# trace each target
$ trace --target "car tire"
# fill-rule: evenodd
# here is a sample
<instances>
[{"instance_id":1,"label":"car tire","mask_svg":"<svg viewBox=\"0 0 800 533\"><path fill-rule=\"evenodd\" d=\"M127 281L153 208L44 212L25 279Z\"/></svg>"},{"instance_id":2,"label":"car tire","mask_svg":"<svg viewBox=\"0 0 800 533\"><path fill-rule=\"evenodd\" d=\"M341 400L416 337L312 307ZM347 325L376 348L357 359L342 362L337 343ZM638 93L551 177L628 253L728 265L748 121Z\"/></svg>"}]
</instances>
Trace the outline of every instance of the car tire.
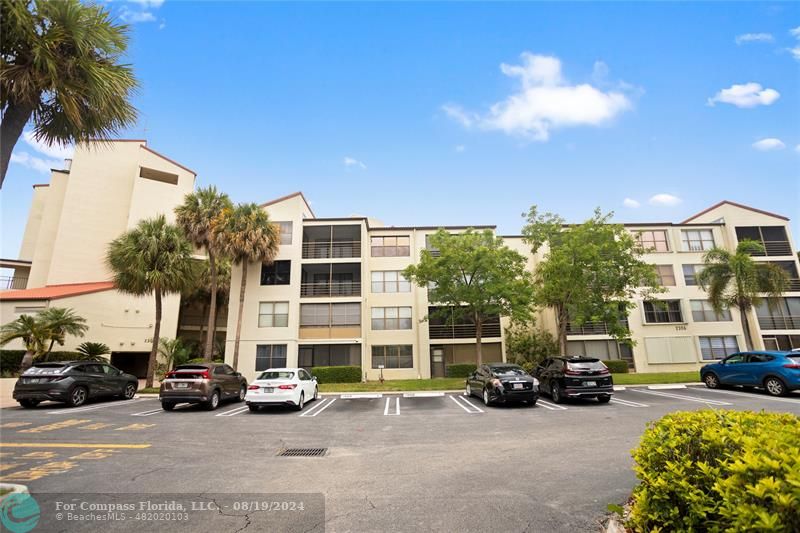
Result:
<instances>
[{"instance_id":1,"label":"car tire","mask_svg":"<svg viewBox=\"0 0 800 533\"><path fill-rule=\"evenodd\" d=\"M82 386L76 386L70 391L68 399L66 403L71 407L78 407L84 404L88 396L88 391L86 387Z\"/></svg>"},{"instance_id":2,"label":"car tire","mask_svg":"<svg viewBox=\"0 0 800 533\"><path fill-rule=\"evenodd\" d=\"M713 372L709 372L703 376L703 381L708 389L716 389L720 388L721 384L717 375Z\"/></svg>"},{"instance_id":3,"label":"car tire","mask_svg":"<svg viewBox=\"0 0 800 533\"><path fill-rule=\"evenodd\" d=\"M247 392L247 388L243 385L242 385L239 390L238 396L236 400L234 401L239 402L245 401L245 397Z\"/></svg>"},{"instance_id":4,"label":"car tire","mask_svg":"<svg viewBox=\"0 0 800 533\"><path fill-rule=\"evenodd\" d=\"M166 411L170 411L174 410L176 404L174 402L162 401L161 404L163 410Z\"/></svg>"},{"instance_id":5,"label":"car tire","mask_svg":"<svg viewBox=\"0 0 800 533\"><path fill-rule=\"evenodd\" d=\"M533 407L536 405L538 398L534 398L528 401L527 401L526 405L529 407Z\"/></svg>"},{"instance_id":6,"label":"car tire","mask_svg":"<svg viewBox=\"0 0 800 533\"><path fill-rule=\"evenodd\" d=\"M215 410L219 406L220 398L220 394L219 390L214 390L210 398L205 402L204 407L208 410Z\"/></svg>"},{"instance_id":7,"label":"car tire","mask_svg":"<svg viewBox=\"0 0 800 533\"><path fill-rule=\"evenodd\" d=\"M305 401L304 394L305 393L301 392L298 403L295 407L296 412L297 411L302 411Z\"/></svg>"},{"instance_id":8,"label":"car tire","mask_svg":"<svg viewBox=\"0 0 800 533\"><path fill-rule=\"evenodd\" d=\"M786 394L787 388L783 381L779 378L770 376L764 380L764 387L768 394L775 396L783 396Z\"/></svg>"},{"instance_id":9,"label":"car tire","mask_svg":"<svg viewBox=\"0 0 800 533\"><path fill-rule=\"evenodd\" d=\"M260 410L260 406L258 405L249 404L248 407L251 412L257 412Z\"/></svg>"},{"instance_id":10,"label":"car tire","mask_svg":"<svg viewBox=\"0 0 800 533\"><path fill-rule=\"evenodd\" d=\"M33 408L37 406L40 402L38 400L28 399L21 399L17 402L24 408Z\"/></svg>"},{"instance_id":11,"label":"car tire","mask_svg":"<svg viewBox=\"0 0 800 533\"><path fill-rule=\"evenodd\" d=\"M468 396L466 397L471 397L472 395L471 387L468 382L465 387L465 394Z\"/></svg>"},{"instance_id":12,"label":"car tire","mask_svg":"<svg viewBox=\"0 0 800 533\"><path fill-rule=\"evenodd\" d=\"M607 403L610 401L611 397L610 395L601 395L597 397L598 402L601 403Z\"/></svg>"},{"instance_id":13,"label":"car tire","mask_svg":"<svg viewBox=\"0 0 800 533\"><path fill-rule=\"evenodd\" d=\"M137 391L137 384L132 382L127 384L126 385L123 394L123 399L127 400L131 400L134 398Z\"/></svg>"},{"instance_id":14,"label":"car tire","mask_svg":"<svg viewBox=\"0 0 800 533\"><path fill-rule=\"evenodd\" d=\"M482 397L483 401L486 406L490 406L492 403L490 399L488 388L484 388L483 390Z\"/></svg>"},{"instance_id":15,"label":"car tire","mask_svg":"<svg viewBox=\"0 0 800 533\"><path fill-rule=\"evenodd\" d=\"M559 404L563 403L564 399L561 392L559 384L556 382L552 382L550 387L551 397L554 403Z\"/></svg>"},{"instance_id":16,"label":"car tire","mask_svg":"<svg viewBox=\"0 0 800 533\"><path fill-rule=\"evenodd\" d=\"M318 387L315 386L313 397L312 399L315 401L318 399L319 395Z\"/></svg>"}]
</instances>

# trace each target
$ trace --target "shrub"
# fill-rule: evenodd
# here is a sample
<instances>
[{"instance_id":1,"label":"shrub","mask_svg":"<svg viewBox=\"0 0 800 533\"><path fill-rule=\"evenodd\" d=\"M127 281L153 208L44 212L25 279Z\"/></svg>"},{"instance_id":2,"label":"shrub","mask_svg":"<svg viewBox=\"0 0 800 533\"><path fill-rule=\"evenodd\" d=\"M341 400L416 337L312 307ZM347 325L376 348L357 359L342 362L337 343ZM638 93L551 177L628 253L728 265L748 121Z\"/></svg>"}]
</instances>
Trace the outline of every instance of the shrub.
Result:
<instances>
[{"instance_id":1,"label":"shrub","mask_svg":"<svg viewBox=\"0 0 800 533\"><path fill-rule=\"evenodd\" d=\"M0 350L0 371L12 373L18 372L23 357L26 352L23 350Z\"/></svg>"},{"instance_id":2,"label":"shrub","mask_svg":"<svg viewBox=\"0 0 800 533\"><path fill-rule=\"evenodd\" d=\"M537 327L533 324L512 323L510 327L506 328L506 346L507 360L521 365L526 362L537 364L546 358L559 353L558 342L550 332Z\"/></svg>"},{"instance_id":3,"label":"shrub","mask_svg":"<svg viewBox=\"0 0 800 533\"><path fill-rule=\"evenodd\" d=\"M533 375L533 373L537 365L537 363L527 361L520 364L521 367L529 374Z\"/></svg>"},{"instance_id":4,"label":"shrub","mask_svg":"<svg viewBox=\"0 0 800 533\"><path fill-rule=\"evenodd\" d=\"M635 531L800 531L800 432L800 417L788 414L704 410L695 412L672 413L649 425L633 455L636 463L634 470L641 483L634 489L630 518L627 525Z\"/></svg>"},{"instance_id":5,"label":"shrub","mask_svg":"<svg viewBox=\"0 0 800 533\"><path fill-rule=\"evenodd\" d=\"M198 357L190 359L189 359L182 363L180 364L198 364L206 362L204 358L202 357ZM214 358L211 362L218 363L224 363L224 360L220 358Z\"/></svg>"},{"instance_id":6,"label":"shrub","mask_svg":"<svg viewBox=\"0 0 800 533\"><path fill-rule=\"evenodd\" d=\"M451 364L446 366L446 376L452 378L466 377L477 369L477 364Z\"/></svg>"},{"instance_id":7,"label":"shrub","mask_svg":"<svg viewBox=\"0 0 800 533\"><path fill-rule=\"evenodd\" d=\"M627 361L621 360L605 360L601 361L609 368L609 370L612 374L619 373L629 373L629 367Z\"/></svg>"},{"instance_id":8,"label":"shrub","mask_svg":"<svg viewBox=\"0 0 800 533\"><path fill-rule=\"evenodd\" d=\"M333 383L356 383L361 382L361 366L332 366L330 367L313 367L310 372L315 376L321 384Z\"/></svg>"}]
</instances>

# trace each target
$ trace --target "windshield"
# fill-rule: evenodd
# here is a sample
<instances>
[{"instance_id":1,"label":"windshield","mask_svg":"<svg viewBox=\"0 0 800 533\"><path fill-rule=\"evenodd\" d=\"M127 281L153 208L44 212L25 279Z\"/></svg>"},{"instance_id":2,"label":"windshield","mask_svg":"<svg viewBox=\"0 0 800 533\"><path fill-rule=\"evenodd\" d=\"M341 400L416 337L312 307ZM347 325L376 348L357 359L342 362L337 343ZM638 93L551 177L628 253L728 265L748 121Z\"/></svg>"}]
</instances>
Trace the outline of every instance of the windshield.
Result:
<instances>
[{"instance_id":1,"label":"windshield","mask_svg":"<svg viewBox=\"0 0 800 533\"><path fill-rule=\"evenodd\" d=\"M492 371L495 375L504 376L523 376L528 375L526 371L520 367L514 366L507 366L503 367L492 367Z\"/></svg>"},{"instance_id":2,"label":"windshield","mask_svg":"<svg viewBox=\"0 0 800 533\"><path fill-rule=\"evenodd\" d=\"M599 361L579 361L575 362L568 362L567 365L568 370L581 371L588 371L603 370L607 367L601 362Z\"/></svg>"},{"instance_id":3,"label":"windshield","mask_svg":"<svg viewBox=\"0 0 800 533\"><path fill-rule=\"evenodd\" d=\"M259 380L276 379L292 379L294 376L294 372L288 371L264 371L258 378Z\"/></svg>"}]
</instances>

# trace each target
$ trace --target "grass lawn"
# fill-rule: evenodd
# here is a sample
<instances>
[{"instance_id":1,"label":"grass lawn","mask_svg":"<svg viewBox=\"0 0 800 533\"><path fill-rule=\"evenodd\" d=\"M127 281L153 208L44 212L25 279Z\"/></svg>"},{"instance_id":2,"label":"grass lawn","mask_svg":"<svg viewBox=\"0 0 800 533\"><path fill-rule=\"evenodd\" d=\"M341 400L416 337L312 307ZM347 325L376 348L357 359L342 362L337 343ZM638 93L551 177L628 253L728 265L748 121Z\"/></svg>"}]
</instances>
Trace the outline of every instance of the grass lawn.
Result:
<instances>
[{"instance_id":1,"label":"grass lawn","mask_svg":"<svg viewBox=\"0 0 800 533\"><path fill-rule=\"evenodd\" d=\"M614 384L619 385L650 384L680 383L689 382L700 382L700 376L699 371L692 371L688 372L675 372L653 373L631 374L613 374L613 378Z\"/></svg>"},{"instance_id":2,"label":"grass lawn","mask_svg":"<svg viewBox=\"0 0 800 533\"><path fill-rule=\"evenodd\" d=\"M158 394L159 392L159 388L157 387L151 387L149 388L143 388L138 390L138 393L153 393Z\"/></svg>"}]
</instances>

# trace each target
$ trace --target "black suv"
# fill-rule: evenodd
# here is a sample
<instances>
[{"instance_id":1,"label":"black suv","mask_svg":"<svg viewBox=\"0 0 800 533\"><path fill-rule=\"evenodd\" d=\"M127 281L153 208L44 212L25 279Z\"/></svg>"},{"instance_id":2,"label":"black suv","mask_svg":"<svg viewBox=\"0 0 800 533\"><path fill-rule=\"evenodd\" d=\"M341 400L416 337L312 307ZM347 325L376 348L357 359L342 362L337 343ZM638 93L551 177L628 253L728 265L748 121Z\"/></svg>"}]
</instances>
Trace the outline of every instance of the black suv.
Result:
<instances>
[{"instance_id":1,"label":"black suv","mask_svg":"<svg viewBox=\"0 0 800 533\"><path fill-rule=\"evenodd\" d=\"M73 361L69 362L48 362L35 364L24 372L17 381L12 396L25 408L35 407L42 401L50 400L65 403L74 407L82 405L90 398L107 397L118 397L122 399L134 399L138 385L138 378L105 363L82 361Z\"/></svg>"},{"instance_id":2,"label":"black suv","mask_svg":"<svg viewBox=\"0 0 800 533\"><path fill-rule=\"evenodd\" d=\"M561 403L568 398L596 398L601 404L609 401L613 392L613 381L609 370L598 358L584 357L552 357L544 360L535 368L533 375L540 381L540 391L549 394L555 403Z\"/></svg>"}]
</instances>

